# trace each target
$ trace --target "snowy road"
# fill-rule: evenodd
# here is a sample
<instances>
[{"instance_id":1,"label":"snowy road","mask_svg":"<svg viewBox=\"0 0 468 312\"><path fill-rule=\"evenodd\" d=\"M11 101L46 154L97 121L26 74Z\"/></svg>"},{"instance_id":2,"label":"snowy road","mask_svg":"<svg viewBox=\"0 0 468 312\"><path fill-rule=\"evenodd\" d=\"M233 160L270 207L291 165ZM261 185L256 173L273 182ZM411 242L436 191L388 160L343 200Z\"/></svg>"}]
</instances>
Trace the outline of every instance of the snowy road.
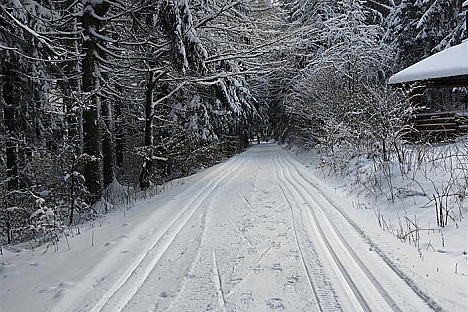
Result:
<instances>
[{"instance_id":1,"label":"snowy road","mask_svg":"<svg viewBox=\"0 0 468 312\"><path fill-rule=\"evenodd\" d=\"M301 164L275 144L258 145L220 165L211 168L187 186L183 194L175 195L111 248L104 261L100 262L52 307L52 311L276 311L432 311L440 308L404 276L390 260L386 259L358 227L318 188L313 176L307 174Z\"/></svg>"}]
</instances>

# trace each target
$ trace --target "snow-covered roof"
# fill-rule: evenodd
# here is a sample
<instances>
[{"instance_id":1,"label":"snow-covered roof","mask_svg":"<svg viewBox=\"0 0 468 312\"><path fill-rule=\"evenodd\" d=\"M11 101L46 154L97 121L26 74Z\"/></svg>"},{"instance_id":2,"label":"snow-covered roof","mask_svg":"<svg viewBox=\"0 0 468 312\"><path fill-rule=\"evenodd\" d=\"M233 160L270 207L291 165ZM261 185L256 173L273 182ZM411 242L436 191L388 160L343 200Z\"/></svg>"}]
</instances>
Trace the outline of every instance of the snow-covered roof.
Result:
<instances>
[{"instance_id":1,"label":"snow-covered roof","mask_svg":"<svg viewBox=\"0 0 468 312\"><path fill-rule=\"evenodd\" d=\"M466 40L460 44L435 54L403 70L392 76L389 80L389 84L400 84L410 82L422 81L447 78L464 76L468 75L468 40Z\"/></svg>"}]
</instances>

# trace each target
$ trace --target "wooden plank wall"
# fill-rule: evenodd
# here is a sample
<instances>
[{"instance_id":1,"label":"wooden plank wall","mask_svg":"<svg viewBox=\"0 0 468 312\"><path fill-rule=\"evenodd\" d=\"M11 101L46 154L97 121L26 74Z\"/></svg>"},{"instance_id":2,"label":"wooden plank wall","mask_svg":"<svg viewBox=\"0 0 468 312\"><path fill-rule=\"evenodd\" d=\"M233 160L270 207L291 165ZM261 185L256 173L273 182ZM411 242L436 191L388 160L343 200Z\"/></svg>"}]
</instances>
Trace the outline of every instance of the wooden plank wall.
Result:
<instances>
[{"instance_id":1,"label":"wooden plank wall","mask_svg":"<svg viewBox=\"0 0 468 312\"><path fill-rule=\"evenodd\" d=\"M411 141L429 141L434 142L449 141L453 141L456 137L468 134L468 111L451 111L447 112L421 113L408 116L407 125L410 130L408 132L405 136L405 138Z\"/></svg>"}]
</instances>

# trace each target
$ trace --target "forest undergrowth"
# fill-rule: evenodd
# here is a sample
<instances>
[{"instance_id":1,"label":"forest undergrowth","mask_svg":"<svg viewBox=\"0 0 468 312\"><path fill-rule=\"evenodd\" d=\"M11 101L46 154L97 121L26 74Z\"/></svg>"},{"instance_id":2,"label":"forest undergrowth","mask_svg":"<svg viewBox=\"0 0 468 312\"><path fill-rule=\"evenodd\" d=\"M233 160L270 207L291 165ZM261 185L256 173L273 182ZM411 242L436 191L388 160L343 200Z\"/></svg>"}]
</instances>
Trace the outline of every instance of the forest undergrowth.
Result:
<instances>
[{"instance_id":1,"label":"forest undergrowth","mask_svg":"<svg viewBox=\"0 0 468 312\"><path fill-rule=\"evenodd\" d=\"M137 201L153 197L165 190L174 187L183 183L184 177L191 175L203 169L214 165L224 160L239 151L238 146L239 142L234 140L227 146L209 145L199 153L194 152L188 157L181 157L173 166L180 169L167 172L166 166L159 165L160 170L153 170L151 186L143 190L135 182L127 181L120 182L116 179L103 190L102 196L99 201L90 206L85 200L87 191L83 184L84 179L80 171L81 158L76 156L69 159L61 158L62 162L49 158L50 154L39 155L30 161L31 166L41 166L49 168L48 175L38 175L30 178L35 181L33 187L3 194L3 205L8 205L8 202L14 202L17 206L10 207L2 211L0 215L0 246L10 245L14 248L23 248L34 249L40 246L47 245L46 251L58 249L59 241L68 241L68 237L79 235L84 227L99 227L108 213L119 211L125 214L131 211ZM213 152L208 155L202 152L208 148Z\"/></svg>"},{"instance_id":2,"label":"forest undergrowth","mask_svg":"<svg viewBox=\"0 0 468 312\"><path fill-rule=\"evenodd\" d=\"M402 241L415 246L422 255L421 232L438 233L444 246L443 228L448 227L458 229L468 214L468 140L467 136L459 138L454 142L433 144L427 143L411 144L401 141L391 145L392 149L385 160L381 157L369 157L363 154L347 159L348 152L335 147L333 154L324 150L319 151L320 161L317 168L322 176L326 177L335 175L345 177L341 187L356 195L356 199L352 205L357 209L371 209L380 227ZM424 245L427 249L434 248L430 241Z\"/></svg>"}]
</instances>

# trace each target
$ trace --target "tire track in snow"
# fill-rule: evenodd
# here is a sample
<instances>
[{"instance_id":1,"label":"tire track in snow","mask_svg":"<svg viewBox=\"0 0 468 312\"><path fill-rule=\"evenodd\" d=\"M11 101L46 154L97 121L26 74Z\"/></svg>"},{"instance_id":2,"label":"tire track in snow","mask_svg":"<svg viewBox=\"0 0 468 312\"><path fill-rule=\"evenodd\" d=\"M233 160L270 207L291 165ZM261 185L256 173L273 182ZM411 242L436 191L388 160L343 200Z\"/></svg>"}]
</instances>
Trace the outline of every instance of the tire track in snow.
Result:
<instances>
[{"instance_id":1,"label":"tire track in snow","mask_svg":"<svg viewBox=\"0 0 468 312\"><path fill-rule=\"evenodd\" d=\"M242 160L238 159L230 165L227 169L222 166L209 176L213 176L223 169L223 173L216 177L204 188L191 198L181 211L176 215L155 240L145 248L131 264L123 274L94 306L89 312L96 312L105 311L120 312L138 291L141 286L164 254L185 225L206 199L216 188L222 182L234 172L236 172L242 164ZM148 257L148 254L157 246L155 255L148 265L141 267L142 262Z\"/></svg>"},{"instance_id":2,"label":"tire track in snow","mask_svg":"<svg viewBox=\"0 0 468 312\"><path fill-rule=\"evenodd\" d=\"M319 195L349 223L352 227L364 240L395 273L401 279L410 287L412 291L422 299L426 303L428 307L435 311L440 312L445 311L437 302L422 290L418 286L416 282L402 271L398 267L386 254L386 253L377 246L365 233L342 209L336 205L332 199L322 192L317 184L313 182L310 178L306 177L290 159L287 159L288 163L294 167L297 174L309 185L314 188ZM347 246L348 250L359 263L361 267L365 270L367 275L372 279L375 284L384 291L381 285L377 282L376 278L372 275L339 232L336 228L335 224L331 223L335 230Z\"/></svg>"},{"instance_id":3,"label":"tire track in snow","mask_svg":"<svg viewBox=\"0 0 468 312\"><path fill-rule=\"evenodd\" d=\"M370 279L342 241L342 237L338 235L336 229L331 224L317 201L311 197L304 185L297 181L293 176L290 169L287 165L285 161L281 155L279 158L279 164L283 174L283 182L290 193L293 197L302 201L307 206L306 214L310 223L312 230L323 250L333 266L341 283L354 306L362 311L389 311L402 312L399 308L382 288L376 287L375 280Z\"/></svg>"}]
</instances>

